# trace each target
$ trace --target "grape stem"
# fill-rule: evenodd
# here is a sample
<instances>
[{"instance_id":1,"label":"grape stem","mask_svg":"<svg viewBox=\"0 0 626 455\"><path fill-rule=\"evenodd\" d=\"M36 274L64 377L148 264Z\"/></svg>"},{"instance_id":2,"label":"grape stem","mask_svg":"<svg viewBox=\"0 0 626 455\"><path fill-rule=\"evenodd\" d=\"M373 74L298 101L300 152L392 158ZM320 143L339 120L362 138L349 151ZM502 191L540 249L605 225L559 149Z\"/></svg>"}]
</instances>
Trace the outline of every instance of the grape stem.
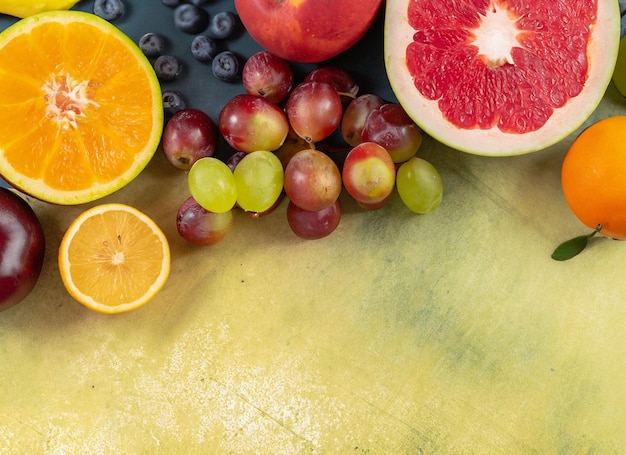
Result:
<instances>
[{"instance_id":1,"label":"grape stem","mask_svg":"<svg viewBox=\"0 0 626 455\"><path fill-rule=\"evenodd\" d=\"M341 96L347 97L352 99L356 99L356 95L352 93L346 92L336 92Z\"/></svg>"}]
</instances>

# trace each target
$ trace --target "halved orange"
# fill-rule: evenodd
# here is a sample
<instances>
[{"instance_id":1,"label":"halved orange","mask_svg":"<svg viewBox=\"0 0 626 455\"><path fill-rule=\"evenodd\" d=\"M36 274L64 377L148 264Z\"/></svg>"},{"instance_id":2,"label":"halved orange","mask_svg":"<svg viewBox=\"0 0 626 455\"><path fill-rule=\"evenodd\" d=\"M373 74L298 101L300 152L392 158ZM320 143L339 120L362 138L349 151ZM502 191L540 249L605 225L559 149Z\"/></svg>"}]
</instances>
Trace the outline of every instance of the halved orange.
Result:
<instances>
[{"instance_id":1,"label":"halved orange","mask_svg":"<svg viewBox=\"0 0 626 455\"><path fill-rule=\"evenodd\" d=\"M56 11L42 13L22 19L0 33L0 175L15 187L42 200L59 204L79 204L95 200L116 191L134 179L148 163L157 149L163 129L163 114L160 85L152 67L136 44L115 26L91 13L75 11Z\"/></svg>"},{"instance_id":2,"label":"halved orange","mask_svg":"<svg viewBox=\"0 0 626 455\"><path fill-rule=\"evenodd\" d=\"M164 285L169 275L170 265L170 248L166 237L153 219L134 207L117 203L109 203L97 205L83 212L71 224L64 235L59 248L58 261L62 281L69 293L78 301L87 307L98 312L111 314L128 311L139 307L151 300Z\"/></svg>"}]
</instances>

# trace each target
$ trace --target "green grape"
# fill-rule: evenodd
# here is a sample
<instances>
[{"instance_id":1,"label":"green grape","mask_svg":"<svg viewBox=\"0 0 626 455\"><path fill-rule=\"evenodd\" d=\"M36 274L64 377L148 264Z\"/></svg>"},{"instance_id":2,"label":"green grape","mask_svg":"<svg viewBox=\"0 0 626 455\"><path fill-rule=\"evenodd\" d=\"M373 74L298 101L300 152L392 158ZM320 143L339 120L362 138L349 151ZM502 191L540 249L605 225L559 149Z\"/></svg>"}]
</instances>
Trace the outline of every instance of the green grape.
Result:
<instances>
[{"instance_id":1,"label":"green grape","mask_svg":"<svg viewBox=\"0 0 626 455\"><path fill-rule=\"evenodd\" d=\"M214 157L205 157L196 161L191 168L188 175L188 186L192 196L204 209L215 213L223 213L232 209L236 202L237 197L236 188L232 171L225 163Z\"/></svg>"},{"instance_id":2,"label":"green grape","mask_svg":"<svg viewBox=\"0 0 626 455\"><path fill-rule=\"evenodd\" d=\"M443 190L443 185L441 177L436 168L429 162L421 158L413 157L404 163L398 168L396 178L396 187L399 195L404 204L413 212L422 214L427 213L437 208L442 200Z\"/></svg>"},{"instance_id":3,"label":"green grape","mask_svg":"<svg viewBox=\"0 0 626 455\"><path fill-rule=\"evenodd\" d=\"M282 163L274 153L267 151L256 151L247 154L236 166L233 173L237 195L237 203L244 210L252 212L263 212L269 209L276 201L280 195L283 188L284 174Z\"/></svg>"}]
</instances>

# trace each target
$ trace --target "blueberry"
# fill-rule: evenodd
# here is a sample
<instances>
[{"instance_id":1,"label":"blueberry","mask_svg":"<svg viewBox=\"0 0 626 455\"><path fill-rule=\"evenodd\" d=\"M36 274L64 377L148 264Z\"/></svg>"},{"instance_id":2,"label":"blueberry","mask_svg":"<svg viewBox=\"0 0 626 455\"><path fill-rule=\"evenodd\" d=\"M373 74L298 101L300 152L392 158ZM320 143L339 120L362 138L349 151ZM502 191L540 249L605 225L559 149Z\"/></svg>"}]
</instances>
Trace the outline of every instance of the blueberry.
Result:
<instances>
[{"instance_id":1,"label":"blueberry","mask_svg":"<svg viewBox=\"0 0 626 455\"><path fill-rule=\"evenodd\" d=\"M157 33L150 32L145 34L140 38L138 43L140 48L146 57L151 58L156 58L164 52L166 46L166 42L165 38L161 35Z\"/></svg>"},{"instance_id":2,"label":"blueberry","mask_svg":"<svg viewBox=\"0 0 626 455\"><path fill-rule=\"evenodd\" d=\"M186 102L181 93L177 91L162 91L162 98L164 114L165 117L168 118L172 117L175 113L186 108Z\"/></svg>"},{"instance_id":3,"label":"blueberry","mask_svg":"<svg viewBox=\"0 0 626 455\"><path fill-rule=\"evenodd\" d=\"M223 51L215 56L212 62L212 71L215 77L220 80L226 82L231 82L235 80L239 73L239 62L236 55L229 51Z\"/></svg>"},{"instance_id":4,"label":"blueberry","mask_svg":"<svg viewBox=\"0 0 626 455\"><path fill-rule=\"evenodd\" d=\"M124 15L125 10L124 3L120 0L95 0L93 7L93 13L98 16L108 21L114 21L118 19Z\"/></svg>"},{"instance_id":5,"label":"blueberry","mask_svg":"<svg viewBox=\"0 0 626 455\"><path fill-rule=\"evenodd\" d=\"M161 55L154 61L154 66L155 72L159 80L164 81L171 81L177 78L180 73L182 69L181 63L175 56L169 55Z\"/></svg>"},{"instance_id":6,"label":"blueberry","mask_svg":"<svg viewBox=\"0 0 626 455\"><path fill-rule=\"evenodd\" d=\"M200 6L198 7L204 6L209 4L209 0L187 0L188 2L196 6Z\"/></svg>"},{"instance_id":7,"label":"blueberry","mask_svg":"<svg viewBox=\"0 0 626 455\"><path fill-rule=\"evenodd\" d=\"M236 24L236 16L232 13L227 11L223 11L214 15L212 19L210 24L209 29L211 36L217 39L224 39L230 36L234 31Z\"/></svg>"},{"instance_id":8,"label":"blueberry","mask_svg":"<svg viewBox=\"0 0 626 455\"><path fill-rule=\"evenodd\" d=\"M197 35L193 40L191 44L191 52L193 57L202 62L211 62L217 53L217 46L215 41L211 37L204 35Z\"/></svg>"},{"instance_id":9,"label":"blueberry","mask_svg":"<svg viewBox=\"0 0 626 455\"><path fill-rule=\"evenodd\" d=\"M209 16L208 12L201 8L192 4L186 3L178 6L174 12L174 24L180 31L191 34L197 34L203 31L208 27L209 21Z\"/></svg>"}]
</instances>

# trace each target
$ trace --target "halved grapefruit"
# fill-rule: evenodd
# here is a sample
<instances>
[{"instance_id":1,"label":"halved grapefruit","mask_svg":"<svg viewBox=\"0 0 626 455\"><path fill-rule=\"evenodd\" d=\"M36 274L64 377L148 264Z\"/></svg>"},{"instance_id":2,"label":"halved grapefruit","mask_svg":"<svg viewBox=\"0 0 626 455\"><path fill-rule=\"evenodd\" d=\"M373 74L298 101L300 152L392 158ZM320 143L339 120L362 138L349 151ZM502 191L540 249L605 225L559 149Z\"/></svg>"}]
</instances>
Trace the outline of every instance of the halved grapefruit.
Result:
<instances>
[{"instance_id":1,"label":"halved grapefruit","mask_svg":"<svg viewBox=\"0 0 626 455\"><path fill-rule=\"evenodd\" d=\"M412 118L431 136L455 149L480 155L497 156L515 155L541 150L559 141L579 127L593 112L602 98L611 79L617 56L620 32L620 15L618 1L612 0L388 0L386 4L385 27L385 64L391 86L399 101Z\"/></svg>"}]
</instances>

